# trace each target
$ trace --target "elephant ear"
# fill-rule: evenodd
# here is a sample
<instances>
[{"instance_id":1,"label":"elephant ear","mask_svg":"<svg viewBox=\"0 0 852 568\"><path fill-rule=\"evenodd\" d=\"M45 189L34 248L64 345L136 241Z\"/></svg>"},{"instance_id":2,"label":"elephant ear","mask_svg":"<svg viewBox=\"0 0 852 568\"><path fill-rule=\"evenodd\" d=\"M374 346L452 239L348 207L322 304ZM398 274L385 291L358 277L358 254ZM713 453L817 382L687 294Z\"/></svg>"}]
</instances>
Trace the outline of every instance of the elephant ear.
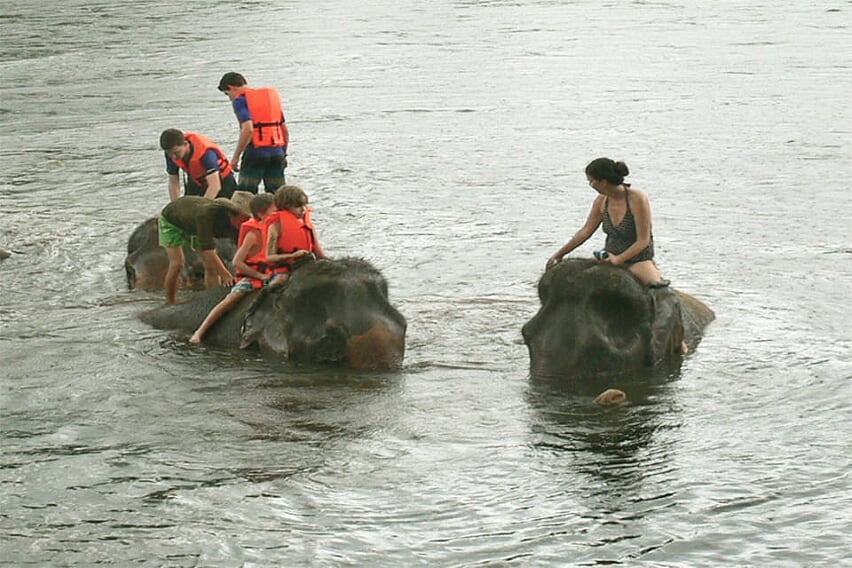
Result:
<instances>
[{"instance_id":1,"label":"elephant ear","mask_svg":"<svg viewBox=\"0 0 852 568\"><path fill-rule=\"evenodd\" d=\"M281 288L262 288L247 310L240 331L241 338L240 349L246 349L256 345L263 349L267 349L280 352L286 349L286 341L280 321L279 302L281 295Z\"/></svg>"},{"instance_id":2,"label":"elephant ear","mask_svg":"<svg viewBox=\"0 0 852 568\"><path fill-rule=\"evenodd\" d=\"M653 319L651 327L651 341L649 357L651 364L656 364L664 360L673 353L679 352L680 346L684 338L684 328L680 302L677 295L667 286L660 288L652 288L648 290L652 307Z\"/></svg>"}]
</instances>

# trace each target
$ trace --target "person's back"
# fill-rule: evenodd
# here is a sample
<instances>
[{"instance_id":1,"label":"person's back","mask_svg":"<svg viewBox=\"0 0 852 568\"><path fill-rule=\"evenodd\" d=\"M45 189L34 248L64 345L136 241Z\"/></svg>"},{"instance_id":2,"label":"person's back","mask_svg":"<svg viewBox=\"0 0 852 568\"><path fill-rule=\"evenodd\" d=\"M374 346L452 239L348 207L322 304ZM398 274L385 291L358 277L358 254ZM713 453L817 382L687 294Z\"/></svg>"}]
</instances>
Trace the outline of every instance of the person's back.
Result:
<instances>
[{"instance_id":1,"label":"person's back","mask_svg":"<svg viewBox=\"0 0 852 568\"><path fill-rule=\"evenodd\" d=\"M162 212L163 217L192 236L198 237L198 247L204 251L215 247L214 238L237 238L238 231L231 219L233 211L219 199L213 200L198 196L183 196L165 206Z\"/></svg>"},{"instance_id":2,"label":"person's back","mask_svg":"<svg viewBox=\"0 0 852 568\"><path fill-rule=\"evenodd\" d=\"M205 267L205 287L209 288L218 283L233 283L233 276L215 252L215 238L236 238L241 223L250 217L249 202L252 194L237 191L229 198L217 198L213 200L198 196L185 196L171 202L163 208L158 220L159 242L166 251L169 261L165 282L167 303L173 304L176 300L177 279L185 261L182 247L188 245L197 251Z\"/></svg>"}]
</instances>

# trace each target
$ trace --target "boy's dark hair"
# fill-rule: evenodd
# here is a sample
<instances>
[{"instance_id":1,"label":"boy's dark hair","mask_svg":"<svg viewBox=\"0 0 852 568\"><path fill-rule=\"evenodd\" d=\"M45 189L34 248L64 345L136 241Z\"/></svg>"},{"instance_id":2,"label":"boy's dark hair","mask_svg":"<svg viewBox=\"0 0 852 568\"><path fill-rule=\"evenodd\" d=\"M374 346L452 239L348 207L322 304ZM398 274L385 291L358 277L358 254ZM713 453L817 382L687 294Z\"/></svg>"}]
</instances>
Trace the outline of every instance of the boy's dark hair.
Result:
<instances>
[{"instance_id":1,"label":"boy's dark hair","mask_svg":"<svg viewBox=\"0 0 852 568\"><path fill-rule=\"evenodd\" d=\"M167 129L161 133L159 144L162 150L166 151L177 146L184 144L186 140L184 135L180 130L174 129Z\"/></svg>"},{"instance_id":2,"label":"boy's dark hair","mask_svg":"<svg viewBox=\"0 0 852 568\"><path fill-rule=\"evenodd\" d=\"M220 80L218 87L218 90L222 92L226 92L229 86L235 86L237 87L246 85L248 83L242 74L234 72L229 72L224 74Z\"/></svg>"},{"instance_id":3,"label":"boy's dark hair","mask_svg":"<svg viewBox=\"0 0 852 568\"><path fill-rule=\"evenodd\" d=\"M283 210L298 207L308 202L307 194L299 187L294 185L283 185L276 190L274 199L277 210Z\"/></svg>"},{"instance_id":4,"label":"boy's dark hair","mask_svg":"<svg viewBox=\"0 0 852 568\"><path fill-rule=\"evenodd\" d=\"M251 200L249 206L253 217L259 220L261 214L267 210L274 202L273 194L267 193L255 195Z\"/></svg>"}]
</instances>

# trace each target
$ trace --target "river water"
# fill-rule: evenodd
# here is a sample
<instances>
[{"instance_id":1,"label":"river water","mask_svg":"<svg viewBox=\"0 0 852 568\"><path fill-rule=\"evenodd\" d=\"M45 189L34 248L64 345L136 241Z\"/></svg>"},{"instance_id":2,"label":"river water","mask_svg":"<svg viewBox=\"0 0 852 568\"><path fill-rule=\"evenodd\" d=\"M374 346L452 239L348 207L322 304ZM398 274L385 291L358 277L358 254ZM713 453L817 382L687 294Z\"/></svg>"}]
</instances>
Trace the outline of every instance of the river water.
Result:
<instances>
[{"instance_id":1,"label":"river water","mask_svg":"<svg viewBox=\"0 0 852 568\"><path fill-rule=\"evenodd\" d=\"M285 566L483 566L487 565L836 566L848 561L852 540L852 364L848 309L852 279L849 181L852 177L852 63L851 4L842 0L738 3L543 1L201 1L0 1L0 246L15 252L0 264L0 565ZM389 279L391 300L409 320L406 360L400 371L376 375L291 367L250 353L188 345L185 337L149 328L134 315L163 301L162 294L126 290L122 264L131 229L163 207L168 193L158 134L169 126L204 133L232 152L238 130L227 99L215 90L220 76L235 69L254 85L280 88L292 136L288 180L309 192L324 247L333 256L359 255L375 263ZM627 161L633 184L651 196L659 265L673 285L702 299L718 313L700 346L673 375L622 383L633 404L601 411L585 395L531 380L520 328L537 310L535 286L548 256L582 224L593 197L582 168L598 155ZM576 254L587 255L604 241L598 234Z\"/></svg>"}]
</instances>

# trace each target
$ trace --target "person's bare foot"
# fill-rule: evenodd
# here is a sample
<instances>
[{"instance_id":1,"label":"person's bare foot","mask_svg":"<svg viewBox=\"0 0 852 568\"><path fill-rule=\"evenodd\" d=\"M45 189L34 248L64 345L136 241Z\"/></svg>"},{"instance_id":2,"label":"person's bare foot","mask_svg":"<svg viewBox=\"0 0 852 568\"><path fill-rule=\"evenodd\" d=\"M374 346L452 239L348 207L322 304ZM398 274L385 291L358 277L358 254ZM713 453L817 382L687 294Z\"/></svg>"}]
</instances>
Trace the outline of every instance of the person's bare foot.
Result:
<instances>
[{"instance_id":1,"label":"person's bare foot","mask_svg":"<svg viewBox=\"0 0 852 568\"><path fill-rule=\"evenodd\" d=\"M688 345L687 345L685 341L682 341L680 347L680 351L681 355L686 355L689 351Z\"/></svg>"},{"instance_id":2,"label":"person's bare foot","mask_svg":"<svg viewBox=\"0 0 852 568\"><path fill-rule=\"evenodd\" d=\"M189 342L193 344L198 344L202 343L202 336L201 336L196 332L190 337Z\"/></svg>"}]
</instances>

